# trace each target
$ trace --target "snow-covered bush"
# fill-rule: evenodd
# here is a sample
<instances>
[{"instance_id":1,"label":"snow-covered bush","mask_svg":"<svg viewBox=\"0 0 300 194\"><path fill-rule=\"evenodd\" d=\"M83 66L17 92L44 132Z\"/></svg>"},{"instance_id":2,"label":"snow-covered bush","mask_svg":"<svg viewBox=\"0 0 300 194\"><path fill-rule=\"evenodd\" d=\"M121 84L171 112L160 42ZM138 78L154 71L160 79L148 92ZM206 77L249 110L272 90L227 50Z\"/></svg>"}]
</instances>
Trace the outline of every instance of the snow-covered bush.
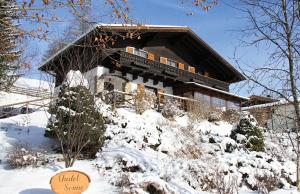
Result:
<instances>
[{"instance_id":1,"label":"snow-covered bush","mask_svg":"<svg viewBox=\"0 0 300 194\"><path fill-rule=\"evenodd\" d=\"M201 101L198 102L194 101L187 101L186 103L186 107L189 118L195 122L202 120L207 119L209 114L210 114L210 106L208 104Z\"/></svg>"},{"instance_id":2,"label":"snow-covered bush","mask_svg":"<svg viewBox=\"0 0 300 194\"><path fill-rule=\"evenodd\" d=\"M13 168L20 168L24 167L31 166L35 167L45 165L49 163L50 162L49 158L46 157L45 153L41 152L34 151L32 150L27 146L19 144L17 144L13 146L8 155L8 159L7 161L10 167Z\"/></svg>"},{"instance_id":3,"label":"snow-covered bush","mask_svg":"<svg viewBox=\"0 0 300 194\"><path fill-rule=\"evenodd\" d=\"M227 110L222 112L221 119L222 120L227 122L233 124L238 122L240 117L240 113L239 110L234 108L229 108L231 109L227 109Z\"/></svg>"},{"instance_id":4,"label":"snow-covered bush","mask_svg":"<svg viewBox=\"0 0 300 194\"><path fill-rule=\"evenodd\" d=\"M256 182L255 186L258 192L258 194L267 194L272 191L278 188L279 186L280 180L279 176L274 174L269 174L265 173L262 175L256 174L255 176Z\"/></svg>"},{"instance_id":5,"label":"snow-covered bush","mask_svg":"<svg viewBox=\"0 0 300 194\"><path fill-rule=\"evenodd\" d=\"M49 111L52 115L48 125L48 129L46 131L45 136L50 137L57 137L61 144L61 149L65 159L66 166L72 166L76 159L82 155L84 157L94 157L103 144L105 127L102 115L96 109L94 97L85 86L79 85L70 87L65 83L60 89L57 100L49 109Z\"/></svg>"},{"instance_id":6,"label":"snow-covered bush","mask_svg":"<svg viewBox=\"0 0 300 194\"><path fill-rule=\"evenodd\" d=\"M136 99L135 104L136 112L139 114L141 114L147 110L148 110L155 107L154 106L156 102L157 98L154 92L146 90L141 90L143 91L138 91L136 95Z\"/></svg>"},{"instance_id":7,"label":"snow-covered bush","mask_svg":"<svg viewBox=\"0 0 300 194\"><path fill-rule=\"evenodd\" d=\"M229 174L220 167L215 166L212 168L208 168L206 173L202 175L200 175L201 188L205 191L209 191L213 193L222 194L237 194L239 189L237 178L235 175Z\"/></svg>"},{"instance_id":8,"label":"snow-covered bush","mask_svg":"<svg viewBox=\"0 0 300 194\"><path fill-rule=\"evenodd\" d=\"M221 120L221 116L222 112L220 111L213 111L208 114L208 118L207 118L209 122L216 122Z\"/></svg>"},{"instance_id":9,"label":"snow-covered bush","mask_svg":"<svg viewBox=\"0 0 300 194\"><path fill-rule=\"evenodd\" d=\"M207 120L210 122L216 122L221 120L222 110L216 107L210 106L210 104L204 101L199 100L197 101L186 101L185 105L186 105L187 112L189 116L189 118L195 122L198 122L202 120Z\"/></svg>"},{"instance_id":10,"label":"snow-covered bush","mask_svg":"<svg viewBox=\"0 0 300 194\"><path fill-rule=\"evenodd\" d=\"M230 135L230 137L239 143L244 144L249 150L254 151L264 151L264 139L262 130L258 127L257 128L257 123L254 117L247 112L243 112L241 116L240 120L237 126L232 131Z\"/></svg>"},{"instance_id":11,"label":"snow-covered bush","mask_svg":"<svg viewBox=\"0 0 300 194\"><path fill-rule=\"evenodd\" d=\"M178 101L170 99L167 99L162 109L162 115L166 118L171 119L169 120L173 120L175 116L179 116L183 114L183 110L180 109L180 103L179 105Z\"/></svg>"},{"instance_id":12,"label":"snow-covered bush","mask_svg":"<svg viewBox=\"0 0 300 194\"><path fill-rule=\"evenodd\" d=\"M127 173L122 174L117 180L116 179L115 186L117 186L123 189L124 190L127 188L129 188L131 184L129 177L129 174Z\"/></svg>"}]
</instances>

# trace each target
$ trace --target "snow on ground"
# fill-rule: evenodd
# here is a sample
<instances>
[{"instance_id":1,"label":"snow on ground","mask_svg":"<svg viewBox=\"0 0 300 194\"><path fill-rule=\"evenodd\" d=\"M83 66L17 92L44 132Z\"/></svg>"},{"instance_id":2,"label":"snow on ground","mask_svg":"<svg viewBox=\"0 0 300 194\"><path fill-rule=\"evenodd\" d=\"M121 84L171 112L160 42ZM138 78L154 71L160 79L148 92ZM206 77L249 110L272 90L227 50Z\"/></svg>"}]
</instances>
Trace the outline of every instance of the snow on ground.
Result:
<instances>
[{"instance_id":1,"label":"snow on ground","mask_svg":"<svg viewBox=\"0 0 300 194\"><path fill-rule=\"evenodd\" d=\"M49 92L53 91L54 85L55 84L46 81L21 77L14 83L14 86L23 88L28 89L32 89L38 91L45 92ZM29 96L24 94L7 92L3 91L0 91L0 106L17 103L34 100L39 99L42 97L33 96ZM45 101L41 101L34 103L40 105L49 103L49 100L43 100ZM36 107L32 105L31 105L30 107Z\"/></svg>"},{"instance_id":2,"label":"snow on ground","mask_svg":"<svg viewBox=\"0 0 300 194\"><path fill-rule=\"evenodd\" d=\"M54 194L51 190L50 184L49 184L51 177L55 175L57 171L61 170L65 164L59 162L54 165L50 165L45 167L33 168L29 167L22 169L18 169L12 170L0 168L0 192L7 194ZM117 190L110 185L104 178L100 176L98 172L94 166L92 161L78 161L74 167L79 170L83 171L89 175L91 179L90 185L88 189L84 194L103 194L101 193L110 194L117 193Z\"/></svg>"},{"instance_id":3,"label":"snow on ground","mask_svg":"<svg viewBox=\"0 0 300 194\"><path fill-rule=\"evenodd\" d=\"M26 145L26 147L29 147L34 150L47 150L51 155L51 148L55 141L44 137L44 131L48 120L49 114L43 110L42 110L26 115L20 115L4 119L0 119L0 193L11 194L53 194L49 182L52 176L55 175L55 172L61 170L65 165L61 162L49 163L48 165L35 168L31 167L28 167L20 169L10 169L6 162L7 156L14 144ZM97 170L95 166L95 162L93 161L83 160L85 161L78 161L75 165L76 169L86 172L91 178L91 184L85 194L108 193L116 193L117 190L109 184Z\"/></svg>"},{"instance_id":4,"label":"snow on ground","mask_svg":"<svg viewBox=\"0 0 300 194\"><path fill-rule=\"evenodd\" d=\"M98 155L98 167L101 173L105 174L111 183L123 187L123 191L131 193L145 193L153 186L166 193L192 193L203 193L203 188L207 187L204 180L207 178L216 179L218 178L217 170L219 169L228 174L223 178L229 177L236 180L238 185L247 183L251 188L257 184L255 176L273 173L277 176L283 176L295 183L296 173L296 168L295 163L286 158L279 161L270 155L260 152L251 152L242 149L231 152L226 151L226 145L236 143L228 136L234 126L224 122L211 123L207 121L196 122L191 124L187 116L179 117L174 121L170 121L162 117L161 114L153 110L148 110L141 115L135 114L134 110L125 108L117 109L115 113L110 115L111 123L107 129L106 135L108 139L104 148ZM285 180L281 179L283 189L275 191L274 193L296 193L295 189ZM245 187L241 189L240 193L256 193ZM268 147L269 139L266 138L267 149L274 148L274 144Z\"/></svg>"},{"instance_id":5,"label":"snow on ground","mask_svg":"<svg viewBox=\"0 0 300 194\"><path fill-rule=\"evenodd\" d=\"M228 144L236 144L229 136L234 125L221 121L213 123L205 120L197 121L191 121L186 114L171 121L165 118L159 113L153 110L147 110L142 115L136 114L134 109L126 108L120 108L110 112L110 106L102 105L101 110L103 114L108 120L105 145L95 160L84 160L75 162L75 167L85 172L90 176L92 181L87 193L91 194L106 193L125 193L148 194L154 188L166 193L179 194L209 193L205 191L208 186L205 180L210 178L219 179L218 169L227 174L222 181L232 178L239 184L243 185L239 193L244 194L251 194L258 193L246 187L245 182L250 186L256 183L254 174L275 173L281 177L282 188L270 193L275 194L297 194L296 190L288 182L294 182L296 169L293 152L286 137L282 135L265 133L266 152L252 152L242 149L235 149L231 152L226 151ZM44 166L34 168L30 167L19 169L10 169L7 164L7 155L15 144L25 145L34 150L46 150L50 156L58 157L51 150L55 142L43 136L49 115L45 110L39 110L33 113L16 116L0 120L0 193L35 194L52 194L49 183L51 176L64 167L63 163L54 161Z\"/></svg>"},{"instance_id":6,"label":"snow on ground","mask_svg":"<svg viewBox=\"0 0 300 194\"><path fill-rule=\"evenodd\" d=\"M25 88L34 89L44 91L51 91L53 89L54 85L53 83L47 81L35 79L32 79L24 77L19 77L14 84L14 86Z\"/></svg>"},{"instance_id":7,"label":"snow on ground","mask_svg":"<svg viewBox=\"0 0 300 194\"><path fill-rule=\"evenodd\" d=\"M48 119L49 115L45 110L41 110L27 115L23 114L8 118L0 120L0 160L4 160L6 154L6 150L10 148L15 144L20 144L25 145L33 149L43 149L51 147L55 143L50 139L44 137L44 130L46 126Z\"/></svg>"},{"instance_id":8,"label":"snow on ground","mask_svg":"<svg viewBox=\"0 0 300 194\"><path fill-rule=\"evenodd\" d=\"M35 100L37 99L41 99L41 97L35 97L26 95L11 93L6 92L2 91L0 91L0 106L2 106L14 104L19 103L23 103L23 104L15 105L12 107L17 107L24 106L24 103L24 102L29 101ZM49 100L48 99L46 100L41 100L37 102L33 102L28 106L31 108L42 107L40 106L46 105L46 107L49 103Z\"/></svg>"}]
</instances>

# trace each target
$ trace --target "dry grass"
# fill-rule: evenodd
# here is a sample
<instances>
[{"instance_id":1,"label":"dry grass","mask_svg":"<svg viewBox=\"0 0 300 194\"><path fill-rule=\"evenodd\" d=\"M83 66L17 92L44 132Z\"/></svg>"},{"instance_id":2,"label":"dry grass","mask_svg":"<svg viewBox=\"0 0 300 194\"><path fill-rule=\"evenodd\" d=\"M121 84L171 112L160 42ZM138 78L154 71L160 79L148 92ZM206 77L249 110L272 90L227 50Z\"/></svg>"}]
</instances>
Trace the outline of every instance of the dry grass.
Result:
<instances>
[{"instance_id":1,"label":"dry grass","mask_svg":"<svg viewBox=\"0 0 300 194\"><path fill-rule=\"evenodd\" d=\"M139 114L141 114L147 110L154 108L157 98L154 92L153 92L146 90L141 90L143 91L139 91L136 93L135 106L136 112Z\"/></svg>"},{"instance_id":2,"label":"dry grass","mask_svg":"<svg viewBox=\"0 0 300 194\"><path fill-rule=\"evenodd\" d=\"M227 110L222 112L221 116L221 120L225 121L231 124L233 124L238 122L240 118L240 113L238 109L227 109Z\"/></svg>"},{"instance_id":3,"label":"dry grass","mask_svg":"<svg viewBox=\"0 0 300 194\"><path fill-rule=\"evenodd\" d=\"M279 177L281 176L277 176L273 174L269 174L263 173L265 174L261 175L256 174L255 176L256 182L255 186L258 192L258 194L269 194L269 193L277 188L278 188L279 182Z\"/></svg>"}]
</instances>

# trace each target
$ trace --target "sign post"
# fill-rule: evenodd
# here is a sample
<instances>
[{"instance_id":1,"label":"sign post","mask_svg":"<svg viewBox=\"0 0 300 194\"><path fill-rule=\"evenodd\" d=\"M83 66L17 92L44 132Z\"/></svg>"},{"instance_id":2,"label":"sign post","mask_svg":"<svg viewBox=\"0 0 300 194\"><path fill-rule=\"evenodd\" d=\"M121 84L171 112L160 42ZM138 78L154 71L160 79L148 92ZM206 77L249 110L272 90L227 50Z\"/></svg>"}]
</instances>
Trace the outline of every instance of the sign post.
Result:
<instances>
[{"instance_id":1,"label":"sign post","mask_svg":"<svg viewBox=\"0 0 300 194\"><path fill-rule=\"evenodd\" d=\"M90 181L90 179L88 175L82 172L74 170L68 170L58 173L51 178L50 182L53 193L54 192L57 194L81 194L85 191L86 191L89 185Z\"/></svg>"}]
</instances>

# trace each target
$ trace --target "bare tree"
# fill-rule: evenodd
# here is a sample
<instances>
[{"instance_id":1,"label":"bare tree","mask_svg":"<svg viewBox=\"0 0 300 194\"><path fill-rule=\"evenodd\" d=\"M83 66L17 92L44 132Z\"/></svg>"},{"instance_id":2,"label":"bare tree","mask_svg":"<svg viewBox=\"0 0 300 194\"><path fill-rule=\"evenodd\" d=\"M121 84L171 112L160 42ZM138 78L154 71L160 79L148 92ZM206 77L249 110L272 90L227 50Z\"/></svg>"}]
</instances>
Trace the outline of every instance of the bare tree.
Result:
<instances>
[{"instance_id":1,"label":"bare tree","mask_svg":"<svg viewBox=\"0 0 300 194\"><path fill-rule=\"evenodd\" d=\"M16 20L18 19L18 15L15 10L17 5L15 0L0 0L0 39L1 37L0 46L0 86L1 88L5 87L5 88L9 87L18 75L18 71L22 66L17 62L20 57L20 51L18 47L18 43L20 36L19 30L16 30Z\"/></svg>"},{"instance_id":2,"label":"bare tree","mask_svg":"<svg viewBox=\"0 0 300 194\"><path fill-rule=\"evenodd\" d=\"M299 73L300 42L299 35L300 31L299 8L299 0L279 0L275 1L271 0L239 0L242 4L241 10L245 13L247 20L247 26L241 31L244 36L242 41L243 45L250 46L263 46L264 50L266 48L267 60L265 64L253 65L244 65L241 69L252 85L259 86L270 93L286 100L287 102L292 103L295 113L295 120L297 124L297 131L295 151L297 155L297 187L300 192L300 132L299 128L300 124L299 93ZM236 59L236 63L240 65L239 59Z\"/></svg>"}]
</instances>

